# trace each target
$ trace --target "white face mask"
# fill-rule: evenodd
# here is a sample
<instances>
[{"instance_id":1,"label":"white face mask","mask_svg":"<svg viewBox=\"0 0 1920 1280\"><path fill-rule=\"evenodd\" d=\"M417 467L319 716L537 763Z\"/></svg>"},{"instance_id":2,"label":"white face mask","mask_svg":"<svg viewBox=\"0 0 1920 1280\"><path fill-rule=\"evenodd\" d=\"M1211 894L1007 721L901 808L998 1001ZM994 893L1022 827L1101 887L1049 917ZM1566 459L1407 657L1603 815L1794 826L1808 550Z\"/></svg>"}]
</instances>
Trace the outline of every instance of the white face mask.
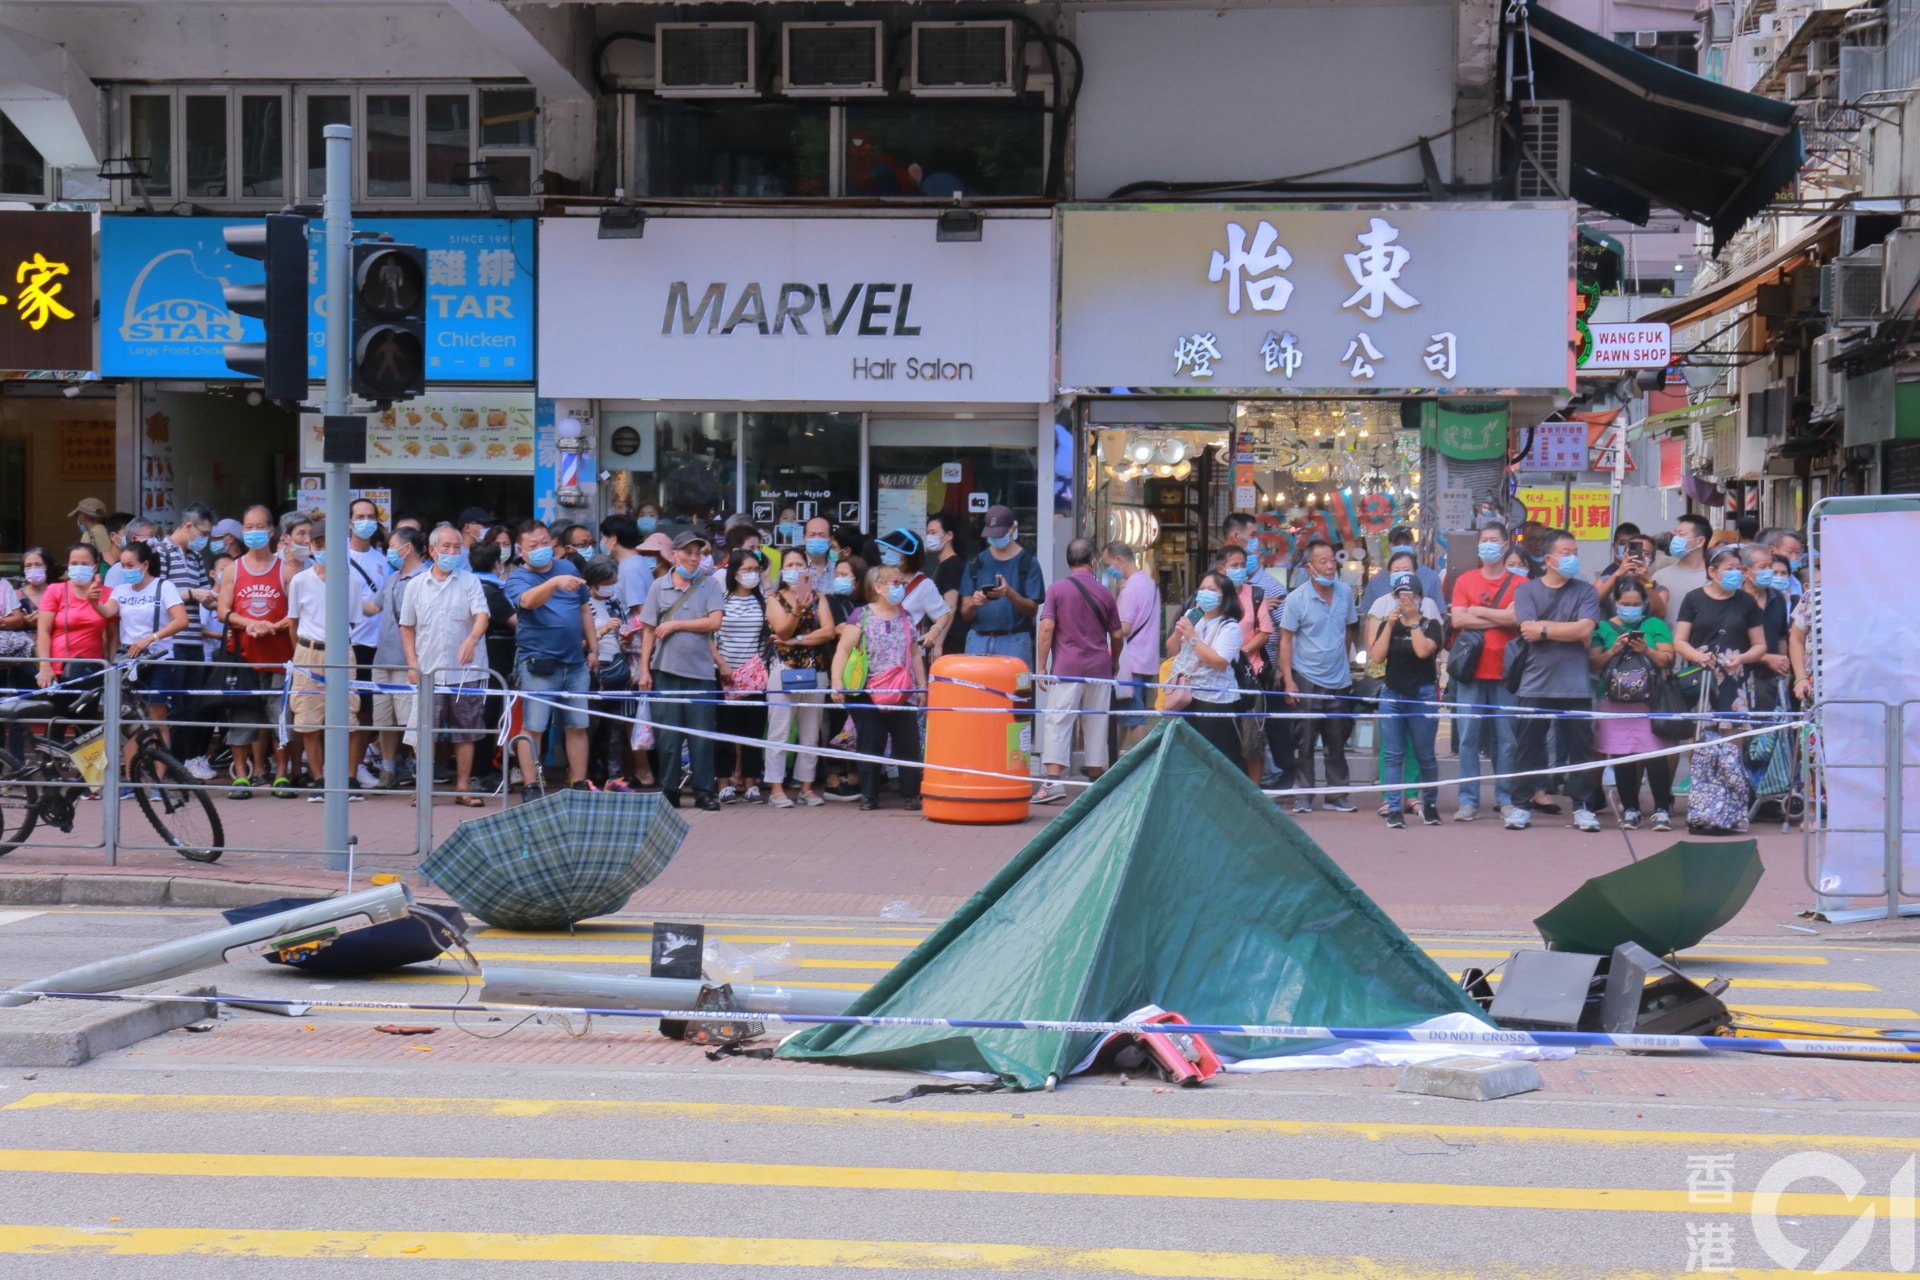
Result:
<instances>
[{"instance_id":1,"label":"white face mask","mask_svg":"<svg viewBox=\"0 0 1920 1280\"><path fill-rule=\"evenodd\" d=\"M757 587L761 580L761 575L757 572L744 571L737 574L736 579L739 586L749 589Z\"/></svg>"}]
</instances>

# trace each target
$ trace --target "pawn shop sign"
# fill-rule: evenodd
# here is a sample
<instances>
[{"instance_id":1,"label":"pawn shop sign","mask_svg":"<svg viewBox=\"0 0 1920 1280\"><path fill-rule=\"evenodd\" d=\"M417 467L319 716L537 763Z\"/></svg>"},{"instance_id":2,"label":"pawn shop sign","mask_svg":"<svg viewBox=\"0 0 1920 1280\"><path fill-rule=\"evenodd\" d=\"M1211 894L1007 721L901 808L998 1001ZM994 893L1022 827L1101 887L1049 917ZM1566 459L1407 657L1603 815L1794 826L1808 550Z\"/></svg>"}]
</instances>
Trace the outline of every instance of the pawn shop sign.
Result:
<instances>
[{"instance_id":1,"label":"pawn shop sign","mask_svg":"<svg viewBox=\"0 0 1920 1280\"><path fill-rule=\"evenodd\" d=\"M1671 360L1671 327L1668 323L1590 323L1588 327L1591 337L1590 349L1579 363L1581 371L1658 369L1667 367Z\"/></svg>"},{"instance_id":2,"label":"pawn shop sign","mask_svg":"<svg viewBox=\"0 0 1920 1280\"><path fill-rule=\"evenodd\" d=\"M0 211L0 371L94 372L99 368L95 348L95 265L91 213L84 212Z\"/></svg>"}]
</instances>

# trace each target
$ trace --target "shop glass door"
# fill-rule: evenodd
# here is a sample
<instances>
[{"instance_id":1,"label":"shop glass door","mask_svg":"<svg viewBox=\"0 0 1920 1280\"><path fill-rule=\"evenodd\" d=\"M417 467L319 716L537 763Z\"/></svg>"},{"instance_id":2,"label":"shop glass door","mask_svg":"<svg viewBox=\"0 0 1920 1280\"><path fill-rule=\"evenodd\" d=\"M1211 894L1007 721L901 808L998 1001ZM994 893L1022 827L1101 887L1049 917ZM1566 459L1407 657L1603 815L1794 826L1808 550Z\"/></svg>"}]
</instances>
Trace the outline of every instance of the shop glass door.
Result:
<instances>
[{"instance_id":1,"label":"shop glass door","mask_svg":"<svg viewBox=\"0 0 1920 1280\"><path fill-rule=\"evenodd\" d=\"M984 545L981 532L987 507L1004 504L1013 511L1023 546L1036 548L1040 481L1037 427L1032 419L947 418L873 420L870 431L870 465L875 534L901 527L921 536L929 516L939 515L957 539L956 551L969 556Z\"/></svg>"},{"instance_id":2,"label":"shop glass door","mask_svg":"<svg viewBox=\"0 0 1920 1280\"><path fill-rule=\"evenodd\" d=\"M748 413L743 416L745 442L745 487L751 516L766 540L783 547L796 545L807 521L822 516L837 527L860 525L860 413Z\"/></svg>"}]
</instances>

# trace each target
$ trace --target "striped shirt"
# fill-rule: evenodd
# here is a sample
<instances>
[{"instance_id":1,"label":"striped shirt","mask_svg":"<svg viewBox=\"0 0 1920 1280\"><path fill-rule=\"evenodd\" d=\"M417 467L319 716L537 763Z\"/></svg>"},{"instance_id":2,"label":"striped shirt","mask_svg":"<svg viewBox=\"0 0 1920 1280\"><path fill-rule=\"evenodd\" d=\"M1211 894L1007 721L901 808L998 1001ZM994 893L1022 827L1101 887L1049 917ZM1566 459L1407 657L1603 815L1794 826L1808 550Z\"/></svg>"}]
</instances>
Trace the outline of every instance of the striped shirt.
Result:
<instances>
[{"instance_id":1,"label":"striped shirt","mask_svg":"<svg viewBox=\"0 0 1920 1280\"><path fill-rule=\"evenodd\" d=\"M201 554L182 549L171 537L160 537L153 544L157 552L158 570L157 576L171 583L183 593L190 590L209 589L212 585L205 557Z\"/></svg>"},{"instance_id":2,"label":"striped shirt","mask_svg":"<svg viewBox=\"0 0 1920 1280\"><path fill-rule=\"evenodd\" d=\"M729 594L725 599L722 624L717 641L720 653L730 666L739 666L759 652L766 636L765 607L762 599L756 592L743 595Z\"/></svg>"}]
</instances>

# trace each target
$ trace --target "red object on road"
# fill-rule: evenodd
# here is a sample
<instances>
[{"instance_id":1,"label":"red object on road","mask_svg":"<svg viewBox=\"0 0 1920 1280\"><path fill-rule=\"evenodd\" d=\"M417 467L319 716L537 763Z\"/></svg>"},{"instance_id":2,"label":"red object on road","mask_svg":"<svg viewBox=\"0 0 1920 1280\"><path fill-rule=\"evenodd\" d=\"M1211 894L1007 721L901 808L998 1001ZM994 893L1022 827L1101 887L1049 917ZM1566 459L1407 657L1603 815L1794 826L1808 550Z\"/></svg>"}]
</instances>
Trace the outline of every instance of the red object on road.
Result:
<instances>
[{"instance_id":1,"label":"red object on road","mask_svg":"<svg viewBox=\"0 0 1920 1280\"><path fill-rule=\"evenodd\" d=\"M1211 1078L1221 1070L1221 1062L1200 1033L1175 1031L1144 1033L1137 1038L1153 1055L1162 1072L1172 1084L1194 1085ZM1146 1023L1173 1026L1188 1026L1188 1020L1178 1013L1169 1011L1145 1018Z\"/></svg>"}]
</instances>

